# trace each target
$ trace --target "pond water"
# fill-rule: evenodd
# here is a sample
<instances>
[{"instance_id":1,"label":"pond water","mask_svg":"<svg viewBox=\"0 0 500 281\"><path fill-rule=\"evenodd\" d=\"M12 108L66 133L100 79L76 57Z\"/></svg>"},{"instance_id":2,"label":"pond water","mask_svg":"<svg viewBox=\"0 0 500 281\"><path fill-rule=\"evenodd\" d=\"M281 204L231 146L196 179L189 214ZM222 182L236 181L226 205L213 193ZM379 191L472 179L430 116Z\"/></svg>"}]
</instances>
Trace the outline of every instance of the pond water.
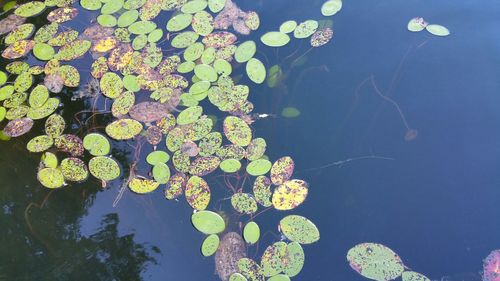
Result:
<instances>
[{"instance_id":1,"label":"pond water","mask_svg":"<svg viewBox=\"0 0 500 281\"><path fill-rule=\"evenodd\" d=\"M298 49L295 59L308 50L309 45L295 41L281 49L262 48L257 55L269 66L282 63L286 77L278 87L252 86L250 99L255 105L255 112L274 115L251 124L255 134L267 139L267 154L272 160L288 154L295 160L295 175L310 184L308 199L295 211L315 222L322 234L319 242L305 246L306 260L303 270L294 280L367 280L352 270L346 259L347 251L358 243L373 242L384 244L399 254L406 266L435 280L480 280L484 257L500 246L500 224L498 219L500 191L500 109L500 7L496 1L449 0L435 1L410 0L344 1L343 9L333 17L334 38L329 44L306 53L301 64L291 69L286 57ZM205 236L193 229L190 218L193 211L184 199L165 201L162 189L142 196L126 191L117 205L113 206L121 182L114 183L102 190L100 181L93 180L52 191L44 188L37 182L36 173L40 155L27 153L24 145L35 133L0 145L0 243L0 280L220 280L216 274L213 257L202 257L199 248ZM264 31L276 29L285 20L319 18L322 1L289 0L236 1L243 10L256 10L261 17L261 28L249 38L258 41ZM281 240L277 225L282 216L271 210L255 218L263 231L262 246ZM426 32L412 33L405 28L409 20L420 16L433 23L442 24L451 30L451 36L437 37ZM71 102L65 102L65 115L76 112L88 106L81 102ZM284 107L295 107L301 112L297 118L283 118L280 113ZM84 25L97 15L83 10L74 26ZM122 147L116 146L113 155L125 162L131 160ZM414 139L405 139L405 120L410 128L419 131ZM249 256L260 256L265 247L249 249ZM214 189L223 182L214 176L210 179ZM89 66L88 60L77 60L72 65ZM370 76L381 93L377 94ZM82 81L88 80L88 74L82 74Z\"/></svg>"}]
</instances>

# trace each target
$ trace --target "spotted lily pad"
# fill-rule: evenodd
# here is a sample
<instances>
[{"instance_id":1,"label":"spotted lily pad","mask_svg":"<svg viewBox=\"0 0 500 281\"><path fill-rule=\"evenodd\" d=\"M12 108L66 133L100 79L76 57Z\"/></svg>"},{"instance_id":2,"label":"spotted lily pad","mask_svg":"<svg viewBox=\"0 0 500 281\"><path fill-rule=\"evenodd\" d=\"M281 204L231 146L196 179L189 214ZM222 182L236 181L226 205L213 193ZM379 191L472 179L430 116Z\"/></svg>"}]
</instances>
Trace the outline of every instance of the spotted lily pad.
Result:
<instances>
[{"instance_id":1,"label":"spotted lily pad","mask_svg":"<svg viewBox=\"0 0 500 281\"><path fill-rule=\"evenodd\" d=\"M384 281L392 280L398 278L403 272L405 268L401 259L397 254L387 247L381 244L373 243L363 243L357 245L349 250L347 254L347 259L351 267L360 274L365 277L373 280Z\"/></svg>"},{"instance_id":2,"label":"spotted lily pad","mask_svg":"<svg viewBox=\"0 0 500 281\"><path fill-rule=\"evenodd\" d=\"M193 176L189 178L189 179L186 185L185 192L186 199L189 204L193 209L198 210L204 210L208 205L210 201L211 192L209 187L205 180L197 176ZM210 232L205 234L211 234Z\"/></svg>"},{"instance_id":3,"label":"spotted lily pad","mask_svg":"<svg viewBox=\"0 0 500 281\"><path fill-rule=\"evenodd\" d=\"M41 13L46 7L45 3L40 1L33 1L20 5L14 12L17 16L26 17L32 17L37 15Z\"/></svg>"},{"instance_id":4,"label":"spotted lily pad","mask_svg":"<svg viewBox=\"0 0 500 281\"><path fill-rule=\"evenodd\" d=\"M412 271L404 271L402 274L402 280L405 281L430 281L430 279L424 275L420 273Z\"/></svg>"},{"instance_id":5,"label":"spotted lily pad","mask_svg":"<svg viewBox=\"0 0 500 281\"><path fill-rule=\"evenodd\" d=\"M26 146L28 151L33 152L42 152L52 147L53 143L53 139L49 136L45 135L41 135L34 138L29 141Z\"/></svg>"},{"instance_id":6,"label":"spotted lily pad","mask_svg":"<svg viewBox=\"0 0 500 281\"><path fill-rule=\"evenodd\" d=\"M193 175L199 176L203 176L207 175L211 173L217 169L220 163L220 159L218 157L214 156L207 156L203 157L199 157L194 160L191 164L189 168L189 173Z\"/></svg>"},{"instance_id":7,"label":"spotted lily pad","mask_svg":"<svg viewBox=\"0 0 500 281\"><path fill-rule=\"evenodd\" d=\"M201 106L192 106L184 110L180 113L179 114L177 118L177 124L181 125L185 125L190 124L194 122L201 116L203 109Z\"/></svg>"},{"instance_id":8,"label":"spotted lily pad","mask_svg":"<svg viewBox=\"0 0 500 281\"><path fill-rule=\"evenodd\" d=\"M53 138L56 138L62 134L65 128L66 124L66 123L63 117L57 114L53 114L48 118L47 119L45 123L45 133L49 136Z\"/></svg>"},{"instance_id":9,"label":"spotted lily pad","mask_svg":"<svg viewBox=\"0 0 500 281\"><path fill-rule=\"evenodd\" d=\"M60 168L65 180L71 181L74 182L80 182L86 180L88 177L89 173L86 165L85 162L80 159L76 158L66 158L61 161L61 163Z\"/></svg>"},{"instance_id":10,"label":"spotted lily pad","mask_svg":"<svg viewBox=\"0 0 500 281\"><path fill-rule=\"evenodd\" d=\"M18 41L17 41L13 44L7 47L2 53L2 57L8 59L16 59L25 56L32 50L35 45L35 41L29 40L20 40Z\"/></svg>"},{"instance_id":11,"label":"spotted lily pad","mask_svg":"<svg viewBox=\"0 0 500 281\"><path fill-rule=\"evenodd\" d=\"M224 231L226 226L223 218L218 214L214 212L210 211L199 211L194 213L191 217L191 221L194 227L199 231L207 235L216 234L220 233Z\"/></svg>"},{"instance_id":12,"label":"spotted lily pad","mask_svg":"<svg viewBox=\"0 0 500 281\"><path fill-rule=\"evenodd\" d=\"M43 168L38 171L38 173L37 177L39 182L45 187L52 189L61 188L64 184L64 177L60 169L54 168Z\"/></svg>"},{"instance_id":13,"label":"spotted lily pad","mask_svg":"<svg viewBox=\"0 0 500 281\"><path fill-rule=\"evenodd\" d=\"M314 47L319 47L324 45L330 41L332 39L333 35L333 30L330 28L324 28L316 31L311 37L311 46Z\"/></svg>"},{"instance_id":14,"label":"spotted lily pad","mask_svg":"<svg viewBox=\"0 0 500 281\"><path fill-rule=\"evenodd\" d=\"M272 198L272 202L274 207L278 210L290 210L295 208L304 202L307 196L308 192L308 185L305 181L301 180L297 180L293 179L285 182L277 187L274 191Z\"/></svg>"},{"instance_id":15,"label":"spotted lily pad","mask_svg":"<svg viewBox=\"0 0 500 281\"><path fill-rule=\"evenodd\" d=\"M116 74L112 72L108 72L103 75L103 76L100 81L100 87L102 92L105 96L113 99L118 97L122 92L124 87L121 78Z\"/></svg>"},{"instance_id":16,"label":"spotted lily pad","mask_svg":"<svg viewBox=\"0 0 500 281\"><path fill-rule=\"evenodd\" d=\"M408 30L414 32L418 32L424 30L428 24L422 17L417 17L410 20L407 25Z\"/></svg>"},{"instance_id":17,"label":"spotted lily pad","mask_svg":"<svg viewBox=\"0 0 500 281\"><path fill-rule=\"evenodd\" d=\"M89 50L91 46L91 42L87 40L75 40L63 46L54 57L55 58L62 61L68 61L76 59L82 56Z\"/></svg>"},{"instance_id":18,"label":"spotted lily pad","mask_svg":"<svg viewBox=\"0 0 500 281\"><path fill-rule=\"evenodd\" d=\"M313 20L308 20L299 24L294 31L294 36L299 39L303 38L307 38L313 34L318 28L319 25L317 21Z\"/></svg>"},{"instance_id":19,"label":"spotted lily pad","mask_svg":"<svg viewBox=\"0 0 500 281\"><path fill-rule=\"evenodd\" d=\"M32 119L28 118L19 118L21 119L16 119L11 121L4 127L3 131L4 135L8 136L9 137L18 137L25 134L30 131L33 126L34 123Z\"/></svg>"},{"instance_id":20,"label":"spotted lily pad","mask_svg":"<svg viewBox=\"0 0 500 281\"><path fill-rule=\"evenodd\" d=\"M252 139L252 132L250 128L247 123L246 123L241 119L237 117L233 116L229 116L224 119L223 126L224 133L228 140L234 144L240 146L245 146L249 145Z\"/></svg>"},{"instance_id":21,"label":"spotted lily pad","mask_svg":"<svg viewBox=\"0 0 500 281\"><path fill-rule=\"evenodd\" d=\"M317 228L311 221L304 217L296 215L289 215L282 219L279 224L281 231L289 240L303 244L310 244L315 242L319 240L320 236L319 230Z\"/></svg>"},{"instance_id":22,"label":"spotted lily pad","mask_svg":"<svg viewBox=\"0 0 500 281\"><path fill-rule=\"evenodd\" d=\"M165 198L169 200L171 200L175 199L179 197L183 194L185 186L187 181L187 177L182 173L177 173L170 177L170 178L166 186L165 191Z\"/></svg>"},{"instance_id":23,"label":"spotted lily pad","mask_svg":"<svg viewBox=\"0 0 500 281\"><path fill-rule=\"evenodd\" d=\"M281 241L273 244L267 247L262 256L261 260L261 264L262 272L264 276L269 277L279 274L283 271L288 261L288 251L287 244Z\"/></svg>"},{"instance_id":24,"label":"spotted lily pad","mask_svg":"<svg viewBox=\"0 0 500 281\"><path fill-rule=\"evenodd\" d=\"M238 261L237 265L240 272L243 275L250 281L257 281L264 280L264 276L263 276L261 267L253 260L248 258L242 258Z\"/></svg>"},{"instance_id":25,"label":"spotted lily pad","mask_svg":"<svg viewBox=\"0 0 500 281\"><path fill-rule=\"evenodd\" d=\"M303 267L305 259L305 255L302 247L299 243L295 242L294 242L287 244L288 252L288 261L284 268L283 272L289 277L293 277L299 274Z\"/></svg>"},{"instance_id":26,"label":"spotted lily pad","mask_svg":"<svg viewBox=\"0 0 500 281\"><path fill-rule=\"evenodd\" d=\"M104 156L98 156L93 158L89 162L89 169L91 174L98 179L105 181L110 181L115 179L120 176L120 168L115 160L111 158Z\"/></svg>"},{"instance_id":27,"label":"spotted lily pad","mask_svg":"<svg viewBox=\"0 0 500 281\"><path fill-rule=\"evenodd\" d=\"M277 160L273 165L271 169L271 180L273 184L278 185L282 184L286 181L289 180L293 173L295 164L292 158L287 156L288 157L283 157Z\"/></svg>"},{"instance_id":28,"label":"spotted lily pad","mask_svg":"<svg viewBox=\"0 0 500 281\"><path fill-rule=\"evenodd\" d=\"M47 19L51 22L63 23L73 19L74 18L78 15L78 9L70 7L62 7L52 11L48 14Z\"/></svg>"},{"instance_id":29,"label":"spotted lily pad","mask_svg":"<svg viewBox=\"0 0 500 281\"><path fill-rule=\"evenodd\" d=\"M244 193L235 193L231 198L231 203L233 207L237 212L247 214L252 214L256 212L258 208L257 204L255 200L250 194Z\"/></svg>"},{"instance_id":30,"label":"spotted lily pad","mask_svg":"<svg viewBox=\"0 0 500 281\"><path fill-rule=\"evenodd\" d=\"M255 180L253 186L253 193L256 200L259 204L265 207L269 207L272 205L271 198L272 194L271 189L271 183L270 179L264 176L258 176Z\"/></svg>"},{"instance_id":31,"label":"spotted lily pad","mask_svg":"<svg viewBox=\"0 0 500 281\"><path fill-rule=\"evenodd\" d=\"M131 119L120 119L113 122L106 126L106 133L114 139L119 140L124 140L131 139L138 135L142 131L143 127L138 121Z\"/></svg>"},{"instance_id":32,"label":"spotted lily pad","mask_svg":"<svg viewBox=\"0 0 500 281\"><path fill-rule=\"evenodd\" d=\"M136 178L134 178L128 183L129 189L138 194L144 194L149 193L155 190L159 187L159 183L153 180L142 179Z\"/></svg>"}]
</instances>

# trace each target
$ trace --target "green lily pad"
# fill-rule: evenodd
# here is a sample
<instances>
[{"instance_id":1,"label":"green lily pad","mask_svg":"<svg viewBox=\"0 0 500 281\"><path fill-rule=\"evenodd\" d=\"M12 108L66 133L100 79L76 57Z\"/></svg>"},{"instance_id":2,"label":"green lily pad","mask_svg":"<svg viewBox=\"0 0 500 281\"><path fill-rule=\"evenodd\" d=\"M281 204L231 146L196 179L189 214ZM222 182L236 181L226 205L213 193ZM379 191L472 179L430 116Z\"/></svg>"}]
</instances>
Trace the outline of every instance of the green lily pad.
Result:
<instances>
[{"instance_id":1,"label":"green lily pad","mask_svg":"<svg viewBox=\"0 0 500 281\"><path fill-rule=\"evenodd\" d=\"M205 180L200 177L196 176L191 176L186 184L185 193L186 199L190 206L194 209L200 211L206 209L210 201L211 194L210 189L208 185ZM208 223L211 224L215 223L212 221L207 222L202 220L202 224L205 225ZM215 232L209 231L213 233L204 232L197 227L197 229L206 234L213 234L219 232ZM193 222L194 226L198 225ZM199 213L199 212L193 215L193 216Z\"/></svg>"},{"instance_id":2,"label":"green lily pad","mask_svg":"<svg viewBox=\"0 0 500 281\"><path fill-rule=\"evenodd\" d=\"M82 56L89 50L91 46L91 42L87 40L76 40L67 44L60 48L58 52L54 57L56 59L62 61L70 61L78 58Z\"/></svg>"},{"instance_id":3,"label":"green lily pad","mask_svg":"<svg viewBox=\"0 0 500 281\"><path fill-rule=\"evenodd\" d=\"M298 39L307 38L313 34L317 30L319 25L317 21L313 20L308 20L299 24L294 31L294 37Z\"/></svg>"},{"instance_id":4,"label":"green lily pad","mask_svg":"<svg viewBox=\"0 0 500 281\"><path fill-rule=\"evenodd\" d=\"M120 16L117 21L118 28L119 27L127 27L129 26L138 20L139 16L139 12L136 10L129 10L120 15Z\"/></svg>"},{"instance_id":5,"label":"green lily pad","mask_svg":"<svg viewBox=\"0 0 500 281\"><path fill-rule=\"evenodd\" d=\"M184 4L181 9L182 12L185 13L193 14L199 12L203 10L207 7L208 4L207 1L203 0L191 0Z\"/></svg>"},{"instance_id":6,"label":"green lily pad","mask_svg":"<svg viewBox=\"0 0 500 281\"><path fill-rule=\"evenodd\" d=\"M159 151L154 151L149 154L148 155L146 158L147 163L154 166L158 164L167 163L170 158L169 154L167 152L158 150Z\"/></svg>"},{"instance_id":7,"label":"green lily pad","mask_svg":"<svg viewBox=\"0 0 500 281\"><path fill-rule=\"evenodd\" d=\"M0 86L4 85L7 81L7 77L8 78L6 73L2 71L0 71Z\"/></svg>"},{"instance_id":8,"label":"green lily pad","mask_svg":"<svg viewBox=\"0 0 500 281\"><path fill-rule=\"evenodd\" d=\"M224 9L226 2L226 0L208 0L208 7L210 11L214 13L218 13Z\"/></svg>"},{"instance_id":9,"label":"green lily pad","mask_svg":"<svg viewBox=\"0 0 500 281\"><path fill-rule=\"evenodd\" d=\"M288 20L290 21L283 22L280 26L279 30L281 33L285 33L285 34L293 32L297 26L297 22L293 20Z\"/></svg>"},{"instance_id":10,"label":"green lily pad","mask_svg":"<svg viewBox=\"0 0 500 281\"><path fill-rule=\"evenodd\" d=\"M136 178L134 178L128 183L129 189L138 194L144 194L149 193L155 190L159 187L159 183L153 180L149 180Z\"/></svg>"},{"instance_id":11,"label":"green lily pad","mask_svg":"<svg viewBox=\"0 0 500 281\"><path fill-rule=\"evenodd\" d=\"M38 171L38 173L37 177L39 182L45 187L52 189L60 188L61 187L65 184L64 181L64 177L60 169L54 168L43 168Z\"/></svg>"},{"instance_id":12,"label":"green lily pad","mask_svg":"<svg viewBox=\"0 0 500 281\"><path fill-rule=\"evenodd\" d=\"M426 26L426 30L430 33L434 35L443 37L446 36L450 35L450 31L445 27L441 25L434 24L430 24Z\"/></svg>"},{"instance_id":13,"label":"green lily pad","mask_svg":"<svg viewBox=\"0 0 500 281\"><path fill-rule=\"evenodd\" d=\"M233 207L237 212L245 214L252 214L256 212L258 208L257 204L255 200L250 194L244 193L235 193L231 198L231 203Z\"/></svg>"},{"instance_id":14,"label":"green lily pad","mask_svg":"<svg viewBox=\"0 0 500 281\"><path fill-rule=\"evenodd\" d=\"M199 78L204 81L208 81L213 82L217 81L218 76L217 73L213 67L209 65L203 64L199 64L195 66L194 71L195 75Z\"/></svg>"},{"instance_id":15,"label":"green lily pad","mask_svg":"<svg viewBox=\"0 0 500 281\"><path fill-rule=\"evenodd\" d=\"M424 19L420 17L417 17L410 20L407 25L407 29L410 31L415 32L419 32L425 29L428 24Z\"/></svg>"},{"instance_id":16,"label":"green lily pad","mask_svg":"<svg viewBox=\"0 0 500 281\"><path fill-rule=\"evenodd\" d=\"M46 7L45 3L44 2L36 1L32 1L21 5L13 12L18 16L25 17L25 18L30 17L32 17L40 14Z\"/></svg>"},{"instance_id":17,"label":"green lily pad","mask_svg":"<svg viewBox=\"0 0 500 281\"><path fill-rule=\"evenodd\" d=\"M138 84L137 77L133 75L127 75L123 77L123 86L129 91L136 92L140 91L140 85Z\"/></svg>"},{"instance_id":18,"label":"green lily pad","mask_svg":"<svg viewBox=\"0 0 500 281\"><path fill-rule=\"evenodd\" d=\"M109 142L107 138L103 135L98 133L90 133L85 136L83 140L83 144L84 148L90 152L93 156L103 156L109 154L110 152L111 147Z\"/></svg>"},{"instance_id":19,"label":"green lily pad","mask_svg":"<svg viewBox=\"0 0 500 281\"><path fill-rule=\"evenodd\" d=\"M169 181L170 177L170 170L168 166L164 163L157 163L153 168L152 173L155 180L156 181L160 184L165 184Z\"/></svg>"},{"instance_id":20,"label":"green lily pad","mask_svg":"<svg viewBox=\"0 0 500 281\"><path fill-rule=\"evenodd\" d=\"M109 14L113 14L117 12L123 7L124 3L124 1L122 0L111 0L113 1L108 1L104 2L104 4L101 9L101 14L105 15Z\"/></svg>"},{"instance_id":21,"label":"green lily pad","mask_svg":"<svg viewBox=\"0 0 500 281\"><path fill-rule=\"evenodd\" d=\"M132 46L134 50L140 50L144 48L147 44L148 43L147 36L147 35L142 34L137 36L136 36L132 42Z\"/></svg>"},{"instance_id":22,"label":"green lily pad","mask_svg":"<svg viewBox=\"0 0 500 281\"><path fill-rule=\"evenodd\" d=\"M92 11L99 10L102 6L102 2L99 0L81 0L80 3L80 4L84 9Z\"/></svg>"},{"instance_id":23,"label":"green lily pad","mask_svg":"<svg viewBox=\"0 0 500 281\"><path fill-rule=\"evenodd\" d=\"M202 43L198 42L197 42L185 49L183 56L186 61L191 61L193 62L200 58L204 50L204 46Z\"/></svg>"},{"instance_id":24,"label":"green lily pad","mask_svg":"<svg viewBox=\"0 0 500 281\"><path fill-rule=\"evenodd\" d=\"M251 221L245 225L243 232L243 236L246 242L250 244L254 244L259 240L260 236L260 229L258 225L258 224L253 221Z\"/></svg>"},{"instance_id":25,"label":"green lily pad","mask_svg":"<svg viewBox=\"0 0 500 281\"><path fill-rule=\"evenodd\" d=\"M223 218L218 214L214 212L210 211L199 211L194 213L191 217L191 221L194 227L199 231L205 234L209 235L216 234L220 233L224 231L226 226Z\"/></svg>"},{"instance_id":26,"label":"green lily pad","mask_svg":"<svg viewBox=\"0 0 500 281\"><path fill-rule=\"evenodd\" d=\"M104 15L100 15L97 17L97 21L101 26L106 27L115 27L117 24L117 19L113 15L103 14Z\"/></svg>"},{"instance_id":27,"label":"green lily pad","mask_svg":"<svg viewBox=\"0 0 500 281\"><path fill-rule=\"evenodd\" d=\"M214 63L213 64L215 71L219 74L225 76L229 76L232 72L232 65L228 61L221 59L216 59Z\"/></svg>"},{"instance_id":28,"label":"green lily pad","mask_svg":"<svg viewBox=\"0 0 500 281\"><path fill-rule=\"evenodd\" d=\"M186 28L191 25L193 16L192 14L188 14L180 13L170 18L170 19L167 23L167 31L173 32L177 32L182 30Z\"/></svg>"},{"instance_id":29,"label":"green lily pad","mask_svg":"<svg viewBox=\"0 0 500 281\"><path fill-rule=\"evenodd\" d=\"M38 108L42 106L48 100L49 96L49 92L47 88L43 85L37 85L31 92L29 98L29 105L34 108Z\"/></svg>"},{"instance_id":30,"label":"green lily pad","mask_svg":"<svg viewBox=\"0 0 500 281\"><path fill-rule=\"evenodd\" d=\"M66 180L74 182L81 182L87 179L89 174L87 167L84 162L80 159L76 158L66 158L61 161L61 165L60 168L63 175Z\"/></svg>"},{"instance_id":31,"label":"green lily pad","mask_svg":"<svg viewBox=\"0 0 500 281\"><path fill-rule=\"evenodd\" d=\"M29 113L28 111L27 117L28 117L34 120L44 119L56 111L60 104L60 100L57 98L49 98L41 107L35 108L30 108Z\"/></svg>"},{"instance_id":32,"label":"green lily pad","mask_svg":"<svg viewBox=\"0 0 500 281\"><path fill-rule=\"evenodd\" d=\"M201 106L193 106L187 108L181 112L179 114L177 118L177 124L181 125L185 125L190 124L194 122L199 119L200 116L202 115L203 109Z\"/></svg>"},{"instance_id":33,"label":"green lily pad","mask_svg":"<svg viewBox=\"0 0 500 281\"><path fill-rule=\"evenodd\" d=\"M45 135L41 135L34 138L29 141L26 146L28 151L36 153L37 152L41 152L45 151L51 147L52 147L53 143L53 139L49 136Z\"/></svg>"},{"instance_id":34,"label":"green lily pad","mask_svg":"<svg viewBox=\"0 0 500 281\"><path fill-rule=\"evenodd\" d=\"M341 10L342 6L342 0L329 0L324 3L321 8L321 12L323 16L332 16L334 15Z\"/></svg>"},{"instance_id":35,"label":"green lily pad","mask_svg":"<svg viewBox=\"0 0 500 281\"><path fill-rule=\"evenodd\" d=\"M253 176L258 176L266 174L271 169L272 165L272 164L269 160L261 158L250 162L247 166L246 169L247 173L248 173Z\"/></svg>"},{"instance_id":36,"label":"green lily pad","mask_svg":"<svg viewBox=\"0 0 500 281\"><path fill-rule=\"evenodd\" d=\"M250 40L251 41L242 42L244 43L240 44L236 50L235 55L235 60L239 63L247 62L248 61L255 55L256 51L256 46L255 42Z\"/></svg>"},{"instance_id":37,"label":"green lily pad","mask_svg":"<svg viewBox=\"0 0 500 281\"><path fill-rule=\"evenodd\" d=\"M420 273L412 271L404 271L402 274L402 280L405 281L430 281L430 279L424 275Z\"/></svg>"},{"instance_id":38,"label":"green lily pad","mask_svg":"<svg viewBox=\"0 0 500 281\"><path fill-rule=\"evenodd\" d=\"M151 32L156 29L157 26L156 23L155 23L151 21L137 21L129 26L128 29L131 33L136 35L147 34Z\"/></svg>"},{"instance_id":39,"label":"green lily pad","mask_svg":"<svg viewBox=\"0 0 500 281\"><path fill-rule=\"evenodd\" d=\"M201 248L202 255L206 257L211 256L216 252L219 246L220 242L218 235L214 234L210 234L212 235L207 236L202 245Z\"/></svg>"},{"instance_id":40,"label":"green lily pad","mask_svg":"<svg viewBox=\"0 0 500 281\"><path fill-rule=\"evenodd\" d=\"M25 92L32 86L33 82L33 75L30 74L32 73L27 72L23 72L18 76L14 82L14 88L17 92L21 93Z\"/></svg>"},{"instance_id":41,"label":"green lily pad","mask_svg":"<svg viewBox=\"0 0 500 281\"><path fill-rule=\"evenodd\" d=\"M281 114L283 117L288 118L295 118L301 115L300 111L297 108L293 107L286 107L282 110Z\"/></svg>"},{"instance_id":42,"label":"green lily pad","mask_svg":"<svg viewBox=\"0 0 500 281\"><path fill-rule=\"evenodd\" d=\"M108 135L112 138L118 140L124 140L131 139L140 134L143 128L142 124L135 120L131 119L119 119L107 125L105 130Z\"/></svg>"},{"instance_id":43,"label":"green lily pad","mask_svg":"<svg viewBox=\"0 0 500 281\"><path fill-rule=\"evenodd\" d=\"M206 36L211 33L214 29L213 18L208 12L204 11L200 11L195 14L192 21L192 27L194 31L198 34L202 36Z\"/></svg>"},{"instance_id":44,"label":"green lily pad","mask_svg":"<svg viewBox=\"0 0 500 281\"><path fill-rule=\"evenodd\" d=\"M226 173L234 173L240 170L242 165L240 161L236 159L226 159L220 163L220 169Z\"/></svg>"},{"instance_id":45,"label":"green lily pad","mask_svg":"<svg viewBox=\"0 0 500 281\"><path fill-rule=\"evenodd\" d=\"M258 84L262 84L265 81L266 77L266 69L263 63L259 60L255 58L252 58L247 62L246 67L246 71L249 78L254 82Z\"/></svg>"},{"instance_id":46,"label":"green lily pad","mask_svg":"<svg viewBox=\"0 0 500 281\"><path fill-rule=\"evenodd\" d=\"M198 40L199 36L198 34L192 31L187 31L179 34L172 39L171 44L172 47L181 49L186 48L191 45L195 43Z\"/></svg>"},{"instance_id":47,"label":"green lily pad","mask_svg":"<svg viewBox=\"0 0 500 281\"><path fill-rule=\"evenodd\" d=\"M248 279L244 276L241 274L237 272L232 274L231 275L229 279L229 281L247 281Z\"/></svg>"},{"instance_id":48,"label":"green lily pad","mask_svg":"<svg viewBox=\"0 0 500 281\"><path fill-rule=\"evenodd\" d=\"M287 34L280 32L274 31L272 32L268 32L264 34L261 38L261 42L266 45L272 47L280 47L284 46L290 42L290 38Z\"/></svg>"},{"instance_id":49,"label":"green lily pad","mask_svg":"<svg viewBox=\"0 0 500 281\"><path fill-rule=\"evenodd\" d=\"M104 156L99 156L92 158L89 162L89 169L91 174L98 179L105 181L110 181L118 178L121 172L118 163L114 159Z\"/></svg>"},{"instance_id":50,"label":"green lily pad","mask_svg":"<svg viewBox=\"0 0 500 281\"><path fill-rule=\"evenodd\" d=\"M287 276L292 277L293 277L299 274L302 269L304 265L305 259L305 255L302 247L299 243L295 242L294 242L287 244L288 252L288 261L283 270L283 271Z\"/></svg>"},{"instance_id":51,"label":"green lily pad","mask_svg":"<svg viewBox=\"0 0 500 281\"><path fill-rule=\"evenodd\" d=\"M17 27L13 30L6 36L4 40L7 45L12 44L16 42L17 41L24 39L28 39L33 33L36 27L32 24L28 23L27 24L23 24Z\"/></svg>"},{"instance_id":52,"label":"green lily pad","mask_svg":"<svg viewBox=\"0 0 500 281\"><path fill-rule=\"evenodd\" d=\"M41 160L41 165L42 163L44 167L53 168L57 168L58 164L58 160L56 155L50 152L46 152L42 155Z\"/></svg>"},{"instance_id":53,"label":"green lily pad","mask_svg":"<svg viewBox=\"0 0 500 281\"><path fill-rule=\"evenodd\" d=\"M319 240L320 236L319 230L317 228L311 221L304 217L296 215L289 215L282 219L279 224L281 231L289 240L303 244L310 244L315 242Z\"/></svg>"},{"instance_id":54,"label":"green lily pad","mask_svg":"<svg viewBox=\"0 0 500 281\"><path fill-rule=\"evenodd\" d=\"M114 117L120 117L127 114L134 105L135 103L135 94L132 92L128 91L123 93L120 96L114 100L112 106L112 113Z\"/></svg>"},{"instance_id":55,"label":"green lily pad","mask_svg":"<svg viewBox=\"0 0 500 281\"><path fill-rule=\"evenodd\" d=\"M363 243L357 245L349 250L347 254L347 259L351 267L360 274L365 277L373 280L382 281L392 280L398 278L402 274L405 269L404 265L401 259L397 254L387 247L381 244L373 243Z\"/></svg>"},{"instance_id":56,"label":"green lily pad","mask_svg":"<svg viewBox=\"0 0 500 281\"><path fill-rule=\"evenodd\" d=\"M155 43L161 40L163 36L163 30L158 28L149 33L147 39L149 43Z\"/></svg>"}]
</instances>

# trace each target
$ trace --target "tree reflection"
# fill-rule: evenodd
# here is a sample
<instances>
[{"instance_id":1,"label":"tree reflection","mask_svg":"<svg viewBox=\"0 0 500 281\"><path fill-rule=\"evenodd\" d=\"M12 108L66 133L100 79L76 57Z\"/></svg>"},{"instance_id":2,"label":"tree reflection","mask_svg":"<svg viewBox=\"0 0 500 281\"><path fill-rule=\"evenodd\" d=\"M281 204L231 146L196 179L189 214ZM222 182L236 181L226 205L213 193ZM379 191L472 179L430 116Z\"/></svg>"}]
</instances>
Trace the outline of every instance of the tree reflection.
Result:
<instances>
[{"instance_id":1,"label":"tree reflection","mask_svg":"<svg viewBox=\"0 0 500 281\"><path fill-rule=\"evenodd\" d=\"M134 234L120 234L118 229L119 219L117 214L108 214L100 219L99 227L93 234L85 235L82 230L82 219L93 204L97 190L95 183L90 183L85 186L72 186L61 190L51 191L40 187L32 173L22 173L22 171L34 171L37 160L25 153L24 147L16 149L9 145L2 145L0 149L0 164L3 168L0 172L0 178L4 182L0 189L0 203L2 207L0 217L0 280L142 280L141 275L149 265L156 264L155 255L159 253L159 249L151 245L138 243L134 240ZM3 157L7 155L17 155L15 164Z\"/></svg>"}]
</instances>

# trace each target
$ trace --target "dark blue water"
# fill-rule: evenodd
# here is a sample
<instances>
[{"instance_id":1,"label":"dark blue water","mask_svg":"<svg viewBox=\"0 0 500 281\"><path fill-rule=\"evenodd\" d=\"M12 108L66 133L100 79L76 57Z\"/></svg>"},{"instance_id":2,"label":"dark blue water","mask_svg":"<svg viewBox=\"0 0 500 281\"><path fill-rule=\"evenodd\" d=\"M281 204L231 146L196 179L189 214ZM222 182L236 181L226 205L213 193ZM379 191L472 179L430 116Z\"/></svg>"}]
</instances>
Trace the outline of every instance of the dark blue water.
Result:
<instances>
[{"instance_id":1,"label":"dark blue water","mask_svg":"<svg viewBox=\"0 0 500 281\"><path fill-rule=\"evenodd\" d=\"M306 265L296 280L365 280L349 267L345 255L350 248L361 242L378 242L388 246L400 255L407 266L436 280L448 275L453 280L477 280L482 266L482 259L500 245L500 224L498 220L500 192L500 45L500 7L496 1L475 1L360 0L345 2L342 11L333 18L334 38L332 42L307 54L305 64L291 69L285 58L299 47L299 54L307 52L307 44L294 43L279 51L265 50L258 55L269 65L281 63L287 75L280 88L271 89L261 86L252 88L251 100L256 104L256 113L279 113L283 107L294 106L302 112L296 119L277 118L255 122L256 135L266 137L270 159L288 154L295 159L297 176L309 182L311 187L308 199L297 211L315 222L321 231L321 241L305 247ZM0 145L0 201L3 207L0 255L0 280L138 280L139 276L144 280L216 280L213 258L203 258L198 250L204 237L193 229L190 222L191 208L184 202L164 201L161 189L147 196L125 195L116 208L111 207L118 191L116 186L100 191L96 180L50 194L37 183L34 171L39 159L24 152L23 143L10 142ZM261 32L277 28L284 20L320 18L321 1L274 0L240 3L243 9L257 9L262 20ZM406 30L407 21L418 16L449 28L452 34L445 38L435 37L426 32L412 33ZM406 128L396 107L379 96L370 83L360 84L372 75L380 91L398 104L410 127L418 130L418 136L412 141L405 141ZM276 224L281 215L269 211L256 219L261 227L277 233ZM267 233L262 241L266 244L279 238Z\"/></svg>"}]
</instances>

